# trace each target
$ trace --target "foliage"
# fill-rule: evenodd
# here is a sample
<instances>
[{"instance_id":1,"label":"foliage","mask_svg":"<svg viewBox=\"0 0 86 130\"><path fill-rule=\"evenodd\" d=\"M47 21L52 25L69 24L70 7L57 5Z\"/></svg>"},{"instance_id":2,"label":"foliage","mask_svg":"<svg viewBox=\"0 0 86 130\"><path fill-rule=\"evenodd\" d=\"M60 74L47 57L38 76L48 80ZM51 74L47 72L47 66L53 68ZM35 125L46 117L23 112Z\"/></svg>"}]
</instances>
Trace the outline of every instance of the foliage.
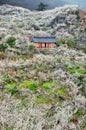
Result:
<instances>
[{"instance_id":1,"label":"foliage","mask_svg":"<svg viewBox=\"0 0 86 130\"><path fill-rule=\"evenodd\" d=\"M16 87L16 83L12 83L8 85L7 88L7 92L9 92L13 95L18 93L18 91Z\"/></svg>"},{"instance_id":2,"label":"foliage","mask_svg":"<svg viewBox=\"0 0 86 130\"><path fill-rule=\"evenodd\" d=\"M78 109L76 113L74 115L78 117L82 116L84 113L85 112L81 109Z\"/></svg>"},{"instance_id":3,"label":"foliage","mask_svg":"<svg viewBox=\"0 0 86 130\"><path fill-rule=\"evenodd\" d=\"M5 84L8 84L12 82L12 78L11 80L10 76L6 75L3 76Z\"/></svg>"},{"instance_id":4,"label":"foliage","mask_svg":"<svg viewBox=\"0 0 86 130\"><path fill-rule=\"evenodd\" d=\"M7 45L9 45L11 47L15 47L16 42L16 38L12 36L8 37L6 41Z\"/></svg>"},{"instance_id":5,"label":"foliage","mask_svg":"<svg viewBox=\"0 0 86 130\"><path fill-rule=\"evenodd\" d=\"M36 99L36 103L39 104L49 104L50 102L51 101L47 98L44 98L46 97L39 95L41 96L37 96Z\"/></svg>"},{"instance_id":6,"label":"foliage","mask_svg":"<svg viewBox=\"0 0 86 130\"><path fill-rule=\"evenodd\" d=\"M72 67L66 67L67 71L68 71L72 74L76 73L76 72L81 75L86 74L86 70L84 69L82 69L74 67L70 66Z\"/></svg>"},{"instance_id":7,"label":"foliage","mask_svg":"<svg viewBox=\"0 0 86 130\"><path fill-rule=\"evenodd\" d=\"M4 51L9 47L5 44L1 44L3 45L0 45L0 50Z\"/></svg>"},{"instance_id":8,"label":"foliage","mask_svg":"<svg viewBox=\"0 0 86 130\"><path fill-rule=\"evenodd\" d=\"M83 109L80 108L73 114L72 117L69 118L69 122L74 122L75 123L76 122L77 123L79 118L81 118L85 114L85 111ZM83 127L83 124L82 124L82 127ZM84 122L83 123L84 123Z\"/></svg>"},{"instance_id":9,"label":"foliage","mask_svg":"<svg viewBox=\"0 0 86 130\"><path fill-rule=\"evenodd\" d=\"M28 86L29 89L33 91L36 91L37 89L37 87L35 83L31 82L30 82Z\"/></svg>"},{"instance_id":10,"label":"foliage","mask_svg":"<svg viewBox=\"0 0 86 130\"><path fill-rule=\"evenodd\" d=\"M84 118L84 121L82 125L82 129L85 130L86 130L86 115Z\"/></svg>"},{"instance_id":11,"label":"foliage","mask_svg":"<svg viewBox=\"0 0 86 130\"><path fill-rule=\"evenodd\" d=\"M31 52L34 52L35 48L35 46L31 44L28 46L28 50Z\"/></svg>"},{"instance_id":12,"label":"foliage","mask_svg":"<svg viewBox=\"0 0 86 130\"><path fill-rule=\"evenodd\" d=\"M55 62L60 63L61 63L61 58L55 58Z\"/></svg>"},{"instance_id":13,"label":"foliage","mask_svg":"<svg viewBox=\"0 0 86 130\"><path fill-rule=\"evenodd\" d=\"M86 83L85 81L84 85L85 83L84 87L83 87L80 89L82 93L85 97L86 99L86 86L85 88Z\"/></svg>"},{"instance_id":14,"label":"foliage","mask_svg":"<svg viewBox=\"0 0 86 130\"><path fill-rule=\"evenodd\" d=\"M64 100L65 98L69 98L68 95L68 93L67 88L59 83L53 82L55 81L50 80L50 81L44 83L42 87L44 90L45 88L45 90L48 94L50 98L52 95L56 95L58 98L54 100L55 99L52 99L54 103L54 101L56 101L60 102Z\"/></svg>"},{"instance_id":15,"label":"foliage","mask_svg":"<svg viewBox=\"0 0 86 130\"><path fill-rule=\"evenodd\" d=\"M85 33L86 31L86 26L84 29Z\"/></svg>"},{"instance_id":16,"label":"foliage","mask_svg":"<svg viewBox=\"0 0 86 130\"><path fill-rule=\"evenodd\" d=\"M77 15L77 18L79 21L80 17L79 10L74 13Z\"/></svg>"},{"instance_id":17,"label":"foliage","mask_svg":"<svg viewBox=\"0 0 86 130\"><path fill-rule=\"evenodd\" d=\"M65 86L61 85L59 89L57 90L57 94L60 96L66 96L67 92L67 90Z\"/></svg>"},{"instance_id":18,"label":"foliage","mask_svg":"<svg viewBox=\"0 0 86 130\"><path fill-rule=\"evenodd\" d=\"M72 48L76 46L76 42L73 38L72 40L69 40L65 43L69 46L68 47Z\"/></svg>"},{"instance_id":19,"label":"foliage","mask_svg":"<svg viewBox=\"0 0 86 130\"><path fill-rule=\"evenodd\" d=\"M13 130L13 128L6 128L6 130Z\"/></svg>"},{"instance_id":20,"label":"foliage","mask_svg":"<svg viewBox=\"0 0 86 130\"><path fill-rule=\"evenodd\" d=\"M76 40L74 39L68 40L60 39L58 42L59 45L63 44L67 44L69 48L73 48L76 47Z\"/></svg>"},{"instance_id":21,"label":"foliage","mask_svg":"<svg viewBox=\"0 0 86 130\"><path fill-rule=\"evenodd\" d=\"M43 88L48 89L50 89L50 84L51 83L47 82L43 84Z\"/></svg>"},{"instance_id":22,"label":"foliage","mask_svg":"<svg viewBox=\"0 0 86 130\"><path fill-rule=\"evenodd\" d=\"M38 6L38 10L37 8L38 11L42 11L46 9L48 5L41 2Z\"/></svg>"},{"instance_id":23,"label":"foliage","mask_svg":"<svg viewBox=\"0 0 86 130\"><path fill-rule=\"evenodd\" d=\"M60 39L59 41L58 39L58 44L61 45L62 44L66 44L66 41L64 39Z\"/></svg>"},{"instance_id":24,"label":"foliage","mask_svg":"<svg viewBox=\"0 0 86 130\"><path fill-rule=\"evenodd\" d=\"M42 88L46 90L47 92L52 93L53 91L52 84L53 86L53 81L51 80L49 81L48 81L44 83L43 82Z\"/></svg>"},{"instance_id":25,"label":"foliage","mask_svg":"<svg viewBox=\"0 0 86 130\"><path fill-rule=\"evenodd\" d=\"M37 86L36 83L35 83L31 81L25 80L27 81L22 81L24 82L20 83L19 87L20 85L20 89L21 88L25 87L31 89L29 90L36 91L37 90Z\"/></svg>"}]
</instances>

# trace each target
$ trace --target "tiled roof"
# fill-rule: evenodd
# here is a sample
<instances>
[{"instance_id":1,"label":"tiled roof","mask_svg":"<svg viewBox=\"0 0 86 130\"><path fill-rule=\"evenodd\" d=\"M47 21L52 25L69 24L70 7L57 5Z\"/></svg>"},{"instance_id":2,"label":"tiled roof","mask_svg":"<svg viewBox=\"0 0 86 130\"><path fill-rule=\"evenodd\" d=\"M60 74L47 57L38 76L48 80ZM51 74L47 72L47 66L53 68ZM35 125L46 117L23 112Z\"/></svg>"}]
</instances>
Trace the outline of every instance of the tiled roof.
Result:
<instances>
[{"instance_id":1,"label":"tiled roof","mask_svg":"<svg viewBox=\"0 0 86 130\"><path fill-rule=\"evenodd\" d=\"M55 37L33 37L32 40L32 42L39 43L39 42L48 43L56 43L57 41Z\"/></svg>"}]
</instances>

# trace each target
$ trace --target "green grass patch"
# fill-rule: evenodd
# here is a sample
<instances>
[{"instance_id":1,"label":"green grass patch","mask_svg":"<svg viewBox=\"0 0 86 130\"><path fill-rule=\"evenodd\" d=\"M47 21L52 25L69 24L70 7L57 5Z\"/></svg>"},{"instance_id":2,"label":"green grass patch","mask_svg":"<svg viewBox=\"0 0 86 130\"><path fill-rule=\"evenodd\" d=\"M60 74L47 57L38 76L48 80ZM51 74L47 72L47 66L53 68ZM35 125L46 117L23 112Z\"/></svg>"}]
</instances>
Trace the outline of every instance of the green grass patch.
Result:
<instances>
[{"instance_id":1,"label":"green grass patch","mask_svg":"<svg viewBox=\"0 0 86 130\"><path fill-rule=\"evenodd\" d=\"M38 97L37 99L37 103L42 103L45 102L43 103L50 102L55 102L53 103L57 102L61 103L63 100L68 99L69 99L68 94L67 88L59 83L56 82L52 80L51 80L49 81L48 81L44 83L43 84L41 88L42 90L40 91L44 91L46 94L48 98L45 99L44 97Z\"/></svg>"},{"instance_id":2,"label":"green grass patch","mask_svg":"<svg viewBox=\"0 0 86 130\"><path fill-rule=\"evenodd\" d=\"M67 67L67 71L69 71L71 73L75 73L75 68L73 68L69 67L68 69Z\"/></svg>"},{"instance_id":3,"label":"green grass patch","mask_svg":"<svg viewBox=\"0 0 86 130\"><path fill-rule=\"evenodd\" d=\"M24 82L20 83L19 88L28 88L33 91L36 91L37 90L37 86L36 83L35 83L32 81L31 81L25 80L27 81L22 81Z\"/></svg>"},{"instance_id":4,"label":"green grass patch","mask_svg":"<svg viewBox=\"0 0 86 130\"><path fill-rule=\"evenodd\" d=\"M68 40L60 39L58 42L59 46L60 45L64 44L62 45L66 44L68 44L66 45L70 48L72 48L76 47L76 40L74 39Z\"/></svg>"},{"instance_id":5,"label":"green grass patch","mask_svg":"<svg viewBox=\"0 0 86 130\"><path fill-rule=\"evenodd\" d=\"M79 67L75 66L76 67L73 66L69 67L71 66L66 66L66 70L70 72L72 74L77 73L81 75L86 74L86 70L84 69L80 69Z\"/></svg>"},{"instance_id":6,"label":"green grass patch","mask_svg":"<svg viewBox=\"0 0 86 130\"><path fill-rule=\"evenodd\" d=\"M6 84L8 84L12 82L12 80L10 76L6 75L3 76L4 82Z\"/></svg>"},{"instance_id":7,"label":"green grass patch","mask_svg":"<svg viewBox=\"0 0 86 130\"><path fill-rule=\"evenodd\" d=\"M86 115L84 118L84 123L83 121L81 128L82 126L82 130L86 130Z\"/></svg>"},{"instance_id":8,"label":"green grass patch","mask_svg":"<svg viewBox=\"0 0 86 130\"><path fill-rule=\"evenodd\" d=\"M54 97L54 98L51 100L54 101L61 102L66 99L70 99L69 94L68 96L68 91L66 87L67 86L62 85L59 83L53 81L49 81L47 82L46 82L43 84L42 89L44 89L46 92L48 96L48 97L52 98L51 97ZM56 95L57 97L56 99L54 96ZM55 101L54 99L55 98Z\"/></svg>"},{"instance_id":9,"label":"green grass patch","mask_svg":"<svg viewBox=\"0 0 86 130\"><path fill-rule=\"evenodd\" d=\"M43 96L37 96L36 98L36 102L35 100L36 104L50 104L51 103L50 99Z\"/></svg>"},{"instance_id":10,"label":"green grass patch","mask_svg":"<svg viewBox=\"0 0 86 130\"><path fill-rule=\"evenodd\" d=\"M62 85L58 88L57 93L59 96L66 96L68 93L67 88L64 86Z\"/></svg>"},{"instance_id":11,"label":"green grass patch","mask_svg":"<svg viewBox=\"0 0 86 130\"><path fill-rule=\"evenodd\" d=\"M53 60L57 63L61 63L61 58L56 58Z\"/></svg>"},{"instance_id":12,"label":"green grass patch","mask_svg":"<svg viewBox=\"0 0 86 130\"><path fill-rule=\"evenodd\" d=\"M51 89L51 87L53 83L53 81L51 80L46 82L41 86L46 89Z\"/></svg>"},{"instance_id":13,"label":"green grass patch","mask_svg":"<svg viewBox=\"0 0 86 130\"><path fill-rule=\"evenodd\" d=\"M54 88L55 90L54 85L55 87L55 82L52 80L50 80L48 81L44 83L43 82L42 89L43 89L47 92L49 93L47 94L51 94L54 93Z\"/></svg>"},{"instance_id":14,"label":"green grass patch","mask_svg":"<svg viewBox=\"0 0 86 130\"><path fill-rule=\"evenodd\" d=\"M9 92L13 95L18 93L18 91L16 87L16 83L11 83L9 84L8 84L6 89L7 91L8 92Z\"/></svg>"},{"instance_id":15,"label":"green grass patch","mask_svg":"<svg viewBox=\"0 0 86 130\"><path fill-rule=\"evenodd\" d=\"M80 74L86 74L86 70L84 69L77 69L77 72Z\"/></svg>"},{"instance_id":16,"label":"green grass patch","mask_svg":"<svg viewBox=\"0 0 86 130\"><path fill-rule=\"evenodd\" d=\"M74 115L77 117L79 117L83 115L84 113L85 112L81 109L78 109L76 113Z\"/></svg>"},{"instance_id":17,"label":"green grass patch","mask_svg":"<svg viewBox=\"0 0 86 130\"><path fill-rule=\"evenodd\" d=\"M13 128L6 128L6 130L13 130Z\"/></svg>"},{"instance_id":18,"label":"green grass patch","mask_svg":"<svg viewBox=\"0 0 86 130\"><path fill-rule=\"evenodd\" d=\"M72 116L73 117L71 117L67 120L70 122L74 122L74 123L78 121L78 119L82 117L85 113L85 111L79 108Z\"/></svg>"},{"instance_id":19,"label":"green grass patch","mask_svg":"<svg viewBox=\"0 0 86 130\"><path fill-rule=\"evenodd\" d=\"M61 103L65 100L71 100L71 98L68 94L68 91L66 87L67 86L59 85L59 88L56 90L57 100L60 104Z\"/></svg>"}]
</instances>

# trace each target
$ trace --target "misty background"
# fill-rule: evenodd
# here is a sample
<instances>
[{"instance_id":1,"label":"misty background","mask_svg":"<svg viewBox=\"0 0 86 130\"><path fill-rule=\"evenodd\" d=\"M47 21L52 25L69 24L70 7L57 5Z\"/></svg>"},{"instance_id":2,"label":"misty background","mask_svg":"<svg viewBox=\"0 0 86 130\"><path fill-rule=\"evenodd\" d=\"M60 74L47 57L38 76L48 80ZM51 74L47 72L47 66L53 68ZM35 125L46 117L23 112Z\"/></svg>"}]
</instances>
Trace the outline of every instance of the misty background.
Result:
<instances>
[{"instance_id":1,"label":"misty background","mask_svg":"<svg viewBox=\"0 0 86 130\"><path fill-rule=\"evenodd\" d=\"M33 9L37 9L39 3L42 2L48 5L48 9L51 9L56 7L65 5L66 4L75 4L82 8L83 9L85 9L86 11L86 0L0 0L0 4L2 5L3 4L7 4L19 6L33 10Z\"/></svg>"}]
</instances>

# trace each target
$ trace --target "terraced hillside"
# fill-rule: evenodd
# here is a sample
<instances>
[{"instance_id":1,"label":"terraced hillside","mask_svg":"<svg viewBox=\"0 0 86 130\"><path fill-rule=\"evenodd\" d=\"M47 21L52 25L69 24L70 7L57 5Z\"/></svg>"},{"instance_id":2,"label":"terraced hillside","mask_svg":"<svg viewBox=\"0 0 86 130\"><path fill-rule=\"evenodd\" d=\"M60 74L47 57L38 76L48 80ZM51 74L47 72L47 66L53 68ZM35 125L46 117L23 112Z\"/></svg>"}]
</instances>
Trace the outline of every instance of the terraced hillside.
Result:
<instances>
[{"instance_id":1,"label":"terraced hillside","mask_svg":"<svg viewBox=\"0 0 86 130\"><path fill-rule=\"evenodd\" d=\"M86 128L86 56L82 51L78 51L73 49L69 49L62 46L61 46L56 49L52 50L43 50L41 53L35 54L34 53L31 59L31 55L25 56L11 56L10 59L6 58L5 59L0 61L0 129L3 130L3 129L8 130L6 129L13 130L33 130L66 130L70 129L81 130L85 130Z\"/></svg>"},{"instance_id":2,"label":"terraced hillside","mask_svg":"<svg viewBox=\"0 0 86 130\"><path fill-rule=\"evenodd\" d=\"M83 22L79 14L79 10L77 6L66 6L42 12L37 12L28 10L23 8L6 5L2 5L4 6L0 6L0 130L86 130L86 52L86 32L84 27ZM57 48L36 50L34 46L30 41L28 37L31 36L56 36L58 43L56 47Z\"/></svg>"}]
</instances>

